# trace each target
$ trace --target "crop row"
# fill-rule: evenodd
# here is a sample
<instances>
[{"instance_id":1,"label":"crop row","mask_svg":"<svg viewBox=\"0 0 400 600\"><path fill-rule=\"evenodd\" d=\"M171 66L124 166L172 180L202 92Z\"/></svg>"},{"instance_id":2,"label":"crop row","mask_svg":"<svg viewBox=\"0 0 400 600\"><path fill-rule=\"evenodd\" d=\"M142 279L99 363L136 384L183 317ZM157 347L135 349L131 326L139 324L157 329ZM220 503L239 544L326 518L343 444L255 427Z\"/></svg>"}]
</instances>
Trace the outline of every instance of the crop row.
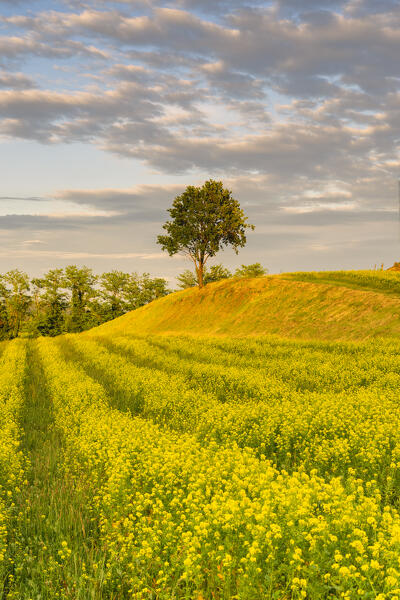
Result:
<instances>
[{"instance_id":1,"label":"crop row","mask_svg":"<svg viewBox=\"0 0 400 600\"><path fill-rule=\"evenodd\" d=\"M15 508L15 496L19 491L24 482L26 463L20 449L21 435L19 423L19 415L24 399L24 385L26 354L26 344L20 340L16 340L7 344L0 359L0 575L4 573L10 522ZM0 592L3 590L3 575L0 580Z\"/></svg>"},{"instance_id":2,"label":"crop row","mask_svg":"<svg viewBox=\"0 0 400 600\"><path fill-rule=\"evenodd\" d=\"M90 483L93 491L93 513L100 520L102 540L108 552L104 585L122 597L171 599L176 598L255 598L300 597L319 598L344 594L346 598L369 597L394 599L400 591L399 553L400 549L400 519L397 511L387 506L382 511L380 493L371 482L367 496L360 480L350 476L344 487L340 477L325 481L314 472L276 470L265 457L256 457L251 449L241 449L233 443L227 448L214 443L200 444L194 435L163 430L151 421L112 409L105 390L74 362L65 360L57 342L45 339L38 343L47 384L53 399L56 423L65 436L65 465L79 479Z\"/></svg>"},{"instance_id":3,"label":"crop row","mask_svg":"<svg viewBox=\"0 0 400 600\"><path fill-rule=\"evenodd\" d=\"M168 355L158 360L170 366L166 372L155 368L152 354L146 367L147 347L141 353L137 341L116 338L110 347L120 352L112 352L96 341L71 336L58 342L69 360L78 362L94 377L105 386L116 407L147 418L175 430L193 433L203 445L212 442L225 445L234 443L242 448L251 447L258 456L264 455L278 467L291 471L300 467L327 477L354 474L365 481L376 480L385 502L396 502L400 495L400 410L397 391L359 388L350 392L301 393L278 388L275 397L270 393L270 385L265 393L262 376L241 379L241 374L217 365L191 364L191 378L186 363L173 360L173 370ZM137 356L140 365L134 364ZM129 353L133 345L134 354Z\"/></svg>"},{"instance_id":4,"label":"crop row","mask_svg":"<svg viewBox=\"0 0 400 600\"><path fill-rule=\"evenodd\" d=\"M308 344L299 342L269 341L255 343L254 341L231 342L221 347L222 342L214 338L206 341L187 338L167 338L163 337L137 338L119 336L111 340L95 336L111 347L117 342L132 354L137 364L141 359L157 368L173 372L186 370L187 375L192 378L199 374L208 373L210 379L214 367L224 367L225 378L231 374L245 381L251 379L261 385L283 390L334 392L370 387L397 389L400 385L400 358L397 347L390 342L370 342L366 344L343 344L332 350L330 343ZM215 372L220 376L221 368Z\"/></svg>"}]
</instances>

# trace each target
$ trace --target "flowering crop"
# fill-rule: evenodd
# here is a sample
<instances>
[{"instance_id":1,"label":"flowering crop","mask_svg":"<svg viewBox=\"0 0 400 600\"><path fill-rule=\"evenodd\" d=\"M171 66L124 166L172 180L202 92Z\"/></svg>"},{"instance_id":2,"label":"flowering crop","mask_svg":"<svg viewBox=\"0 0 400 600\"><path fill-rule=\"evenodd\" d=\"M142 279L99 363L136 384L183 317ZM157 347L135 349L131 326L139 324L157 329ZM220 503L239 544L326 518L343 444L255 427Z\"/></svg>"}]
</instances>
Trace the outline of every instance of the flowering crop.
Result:
<instances>
[{"instance_id":1,"label":"flowering crop","mask_svg":"<svg viewBox=\"0 0 400 600\"><path fill-rule=\"evenodd\" d=\"M262 342L233 342L242 357L248 354L250 375L240 382L240 368L226 366L223 358L230 349L206 341L199 352L203 359L191 369L179 352L189 354L203 343L179 340L158 340L152 340L154 348L159 343L158 358L142 340L114 340L113 354L89 337L58 341L40 340L39 349L47 384L54 402L55 420L66 441L64 461L77 482L83 480L91 485L93 518L99 521L101 542L105 549L104 597L169 599L252 598L397 598L400 593L400 517L397 509L399 416L396 404L396 373L385 367L384 355L393 366L396 362L394 345L372 345L359 349L330 344L313 349L327 359L336 353L339 364L349 364L344 378L336 377L337 392L291 388L290 373L278 393L257 397L268 384L268 352L276 374L275 349L283 371L291 366L291 349L296 353L300 345L272 342L267 352ZM382 388L378 377L366 378L364 387L359 376L369 365L382 375ZM300 346L307 366L307 345ZM165 343L169 350L164 356L160 348ZM257 386L257 370L264 385ZM119 394L125 398L117 411ZM359 355L365 367L356 366ZM192 406L197 419L189 418ZM349 375L354 366L354 385ZM254 350L258 361L251 365ZM225 400L221 393L224 388L228 393ZM186 416L179 421L180 410Z\"/></svg>"},{"instance_id":2,"label":"flowering crop","mask_svg":"<svg viewBox=\"0 0 400 600\"><path fill-rule=\"evenodd\" d=\"M13 512L15 496L19 491L24 482L25 462L20 449L20 429L18 421L19 414L24 398L23 387L25 370L26 348L25 343L19 339L7 344L0 359L0 403L1 407L0 414L0 574L4 572L4 562L7 550L7 541L11 516Z\"/></svg>"},{"instance_id":3,"label":"flowering crop","mask_svg":"<svg viewBox=\"0 0 400 600\"><path fill-rule=\"evenodd\" d=\"M89 338L69 337L69 341L78 353L70 356L85 366L88 372L106 384L116 406L150 418L173 429L191 432L203 443L213 441L226 444L234 442L241 447L252 447L258 455L265 454L277 467L291 470L299 466L325 476L354 474L368 480L376 480L386 500L397 498L400 491L398 469L400 462L400 409L398 403L399 370L400 363L393 344L370 343L355 353L356 345L344 345L341 352L331 344L315 346L295 342L267 343L261 345L255 363L265 357L256 369L249 355L250 368L226 367L227 355L206 343L169 339L153 340L154 344L182 351L182 345L186 344L186 353L192 353L192 360L154 347L143 340L118 338L108 345L112 352ZM299 386L297 381L311 379L315 373L315 391L308 391L312 384ZM326 392L323 373L331 373L332 390ZM302 356L302 373L290 376L295 365L300 365L300 352ZM210 364L196 361L194 355L197 350L204 361L209 360ZM241 351L245 351L248 341L241 341ZM64 348L68 342L64 337L59 344ZM282 383L277 378L279 374L288 380ZM335 365L342 368L335 377ZM271 393L271 381L276 385ZM250 348L255 353L253 341Z\"/></svg>"}]
</instances>

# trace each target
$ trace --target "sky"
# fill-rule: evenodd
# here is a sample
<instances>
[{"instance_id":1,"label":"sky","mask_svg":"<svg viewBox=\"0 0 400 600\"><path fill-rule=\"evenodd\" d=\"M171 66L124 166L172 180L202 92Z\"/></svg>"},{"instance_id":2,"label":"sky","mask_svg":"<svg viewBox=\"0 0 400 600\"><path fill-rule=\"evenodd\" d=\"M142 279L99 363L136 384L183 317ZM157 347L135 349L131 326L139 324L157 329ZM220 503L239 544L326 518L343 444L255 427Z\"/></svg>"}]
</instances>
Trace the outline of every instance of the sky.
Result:
<instances>
[{"instance_id":1,"label":"sky","mask_svg":"<svg viewBox=\"0 0 400 600\"><path fill-rule=\"evenodd\" d=\"M117 2L105 0L0 0L0 273L16 267L36 276L51 268L73 264L90 266L98 273L115 269L164 277L171 281L190 264L182 257L170 257L155 243L173 200L188 185L200 185L210 178L224 181L256 227L238 255L228 248L213 260L232 268L259 261L273 273L288 271L388 267L400 258L398 206L398 180L400 173L400 3L396 0L270 0L126 0Z\"/></svg>"}]
</instances>

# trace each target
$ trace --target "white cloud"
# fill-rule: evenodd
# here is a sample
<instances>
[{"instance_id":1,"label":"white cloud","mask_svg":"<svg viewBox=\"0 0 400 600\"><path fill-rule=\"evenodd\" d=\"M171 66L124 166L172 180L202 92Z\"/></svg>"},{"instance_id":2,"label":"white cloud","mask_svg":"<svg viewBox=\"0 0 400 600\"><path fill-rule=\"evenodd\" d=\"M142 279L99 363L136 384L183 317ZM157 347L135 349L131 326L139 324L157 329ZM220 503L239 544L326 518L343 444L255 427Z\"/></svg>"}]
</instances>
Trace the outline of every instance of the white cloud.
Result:
<instances>
[{"instance_id":1,"label":"white cloud","mask_svg":"<svg viewBox=\"0 0 400 600\"><path fill-rule=\"evenodd\" d=\"M34 257L39 258L52 258L55 260L70 260L93 259L121 260L140 259L146 260L163 259L167 258L167 255L160 253L142 253L138 252L116 253L82 252L47 250L38 250L34 249L30 250L11 250L0 251L0 257L7 258L7 257L20 258L30 258Z\"/></svg>"}]
</instances>

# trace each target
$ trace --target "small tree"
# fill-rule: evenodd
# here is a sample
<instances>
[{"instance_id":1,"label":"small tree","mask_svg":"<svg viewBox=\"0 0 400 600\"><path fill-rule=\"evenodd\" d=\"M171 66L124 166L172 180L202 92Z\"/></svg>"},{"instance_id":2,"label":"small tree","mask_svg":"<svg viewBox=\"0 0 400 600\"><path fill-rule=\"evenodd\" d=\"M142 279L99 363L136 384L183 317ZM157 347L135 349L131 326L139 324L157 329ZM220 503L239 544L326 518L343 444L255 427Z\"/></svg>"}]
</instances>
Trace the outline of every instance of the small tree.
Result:
<instances>
[{"instance_id":1,"label":"small tree","mask_svg":"<svg viewBox=\"0 0 400 600\"><path fill-rule=\"evenodd\" d=\"M168 295L170 291L167 286L167 281L163 278L151 278L149 273L144 273L140 279L141 294L140 295L140 304L141 306L149 303L158 298Z\"/></svg>"},{"instance_id":2,"label":"small tree","mask_svg":"<svg viewBox=\"0 0 400 600\"><path fill-rule=\"evenodd\" d=\"M65 272L64 285L69 291L71 295L69 321L67 324L67 330L71 332L78 332L87 328L90 324L88 310L88 305L91 299L96 296L96 292L94 288L97 278L93 274L91 269L85 266L80 268L74 265L66 266Z\"/></svg>"},{"instance_id":3,"label":"small tree","mask_svg":"<svg viewBox=\"0 0 400 600\"><path fill-rule=\"evenodd\" d=\"M204 267L203 280L204 285L224 279L232 277L230 271L221 264L211 266L210 268ZM194 273L187 268L184 272L177 276L177 279L179 288L184 289L197 286L198 285L198 281L195 273Z\"/></svg>"},{"instance_id":4,"label":"small tree","mask_svg":"<svg viewBox=\"0 0 400 600\"><path fill-rule=\"evenodd\" d=\"M221 264L216 264L218 265L213 265L209 268L205 274L204 279L205 284L215 282L224 279L232 277L230 271Z\"/></svg>"},{"instance_id":5,"label":"small tree","mask_svg":"<svg viewBox=\"0 0 400 600\"><path fill-rule=\"evenodd\" d=\"M30 283L28 275L17 268L6 273L2 278L3 283L7 286L8 290L6 297L6 302L8 321L9 333L11 338L18 337L23 322L28 312L31 300L29 295Z\"/></svg>"},{"instance_id":6,"label":"small tree","mask_svg":"<svg viewBox=\"0 0 400 600\"><path fill-rule=\"evenodd\" d=\"M215 255L226 246L232 246L236 253L246 242L246 228L254 229L255 226L246 224L247 218L240 207L239 202L232 197L232 192L224 188L222 182L209 180L201 187L188 186L182 195L176 197L169 211L172 220L166 222L163 227L168 234L158 236L157 241L171 256L178 253L188 256L194 263L199 288L204 286L204 270L207 259Z\"/></svg>"},{"instance_id":7,"label":"small tree","mask_svg":"<svg viewBox=\"0 0 400 600\"><path fill-rule=\"evenodd\" d=\"M141 275L133 272L130 276L129 282L124 293L124 297L126 301L126 310L133 310L142 306L158 298L166 295L170 293L165 279L161 278L151 278L149 273L144 273Z\"/></svg>"},{"instance_id":8,"label":"small tree","mask_svg":"<svg viewBox=\"0 0 400 600\"><path fill-rule=\"evenodd\" d=\"M235 272L235 277L258 277L266 275L269 271L259 263L255 263L248 265L241 265L241 268L237 268Z\"/></svg>"},{"instance_id":9,"label":"small tree","mask_svg":"<svg viewBox=\"0 0 400 600\"><path fill-rule=\"evenodd\" d=\"M3 282L4 276L0 276L0 340L4 340L10 338L10 326L8 312L7 308L7 304L10 293L5 283Z\"/></svg>"},{"instance_id":10,"label":"small tree","mask_svg":"<svg viewBox=\"0 0 400 600\"><path fill-rule=\"evenodd\" d=\"M125 313L125 309L124 294L129 283L130 279L130 274L115 270L113 271L104 273L99 278L101 289L101 295L105 302L104 311L106 319L113 319Z\"/></svg>"},{"instance_id":11,"label":"small tree","mask_svg":"<svg viewBox=\"0 0 400 600\"><path fill-rule=\"evenodd\" d=\"M52 269L47 272L43 278L36 278L31 281L37 290L43 290L41 296L38 300L35 288L34 291L35 316L37 320L37 331L42 335L56 336L62 333L64 321L64 314L67 306L66 293L62 291L64 284L64 274L63 269ZM38 314L41 307L42 313Z\"/></svg>"},{"instance_id":12,"label":"small tree","mask_svg":"<svg viewBox=\"0 0 400 600\"><path fill-rule=\"evenodd\" d=\"M187 269L186 268L181 274L177 276L178 286L179 288L184 289L194 287L199 284L198 283L196 276L191 270Z\"/></svg>"}]
</instances>

